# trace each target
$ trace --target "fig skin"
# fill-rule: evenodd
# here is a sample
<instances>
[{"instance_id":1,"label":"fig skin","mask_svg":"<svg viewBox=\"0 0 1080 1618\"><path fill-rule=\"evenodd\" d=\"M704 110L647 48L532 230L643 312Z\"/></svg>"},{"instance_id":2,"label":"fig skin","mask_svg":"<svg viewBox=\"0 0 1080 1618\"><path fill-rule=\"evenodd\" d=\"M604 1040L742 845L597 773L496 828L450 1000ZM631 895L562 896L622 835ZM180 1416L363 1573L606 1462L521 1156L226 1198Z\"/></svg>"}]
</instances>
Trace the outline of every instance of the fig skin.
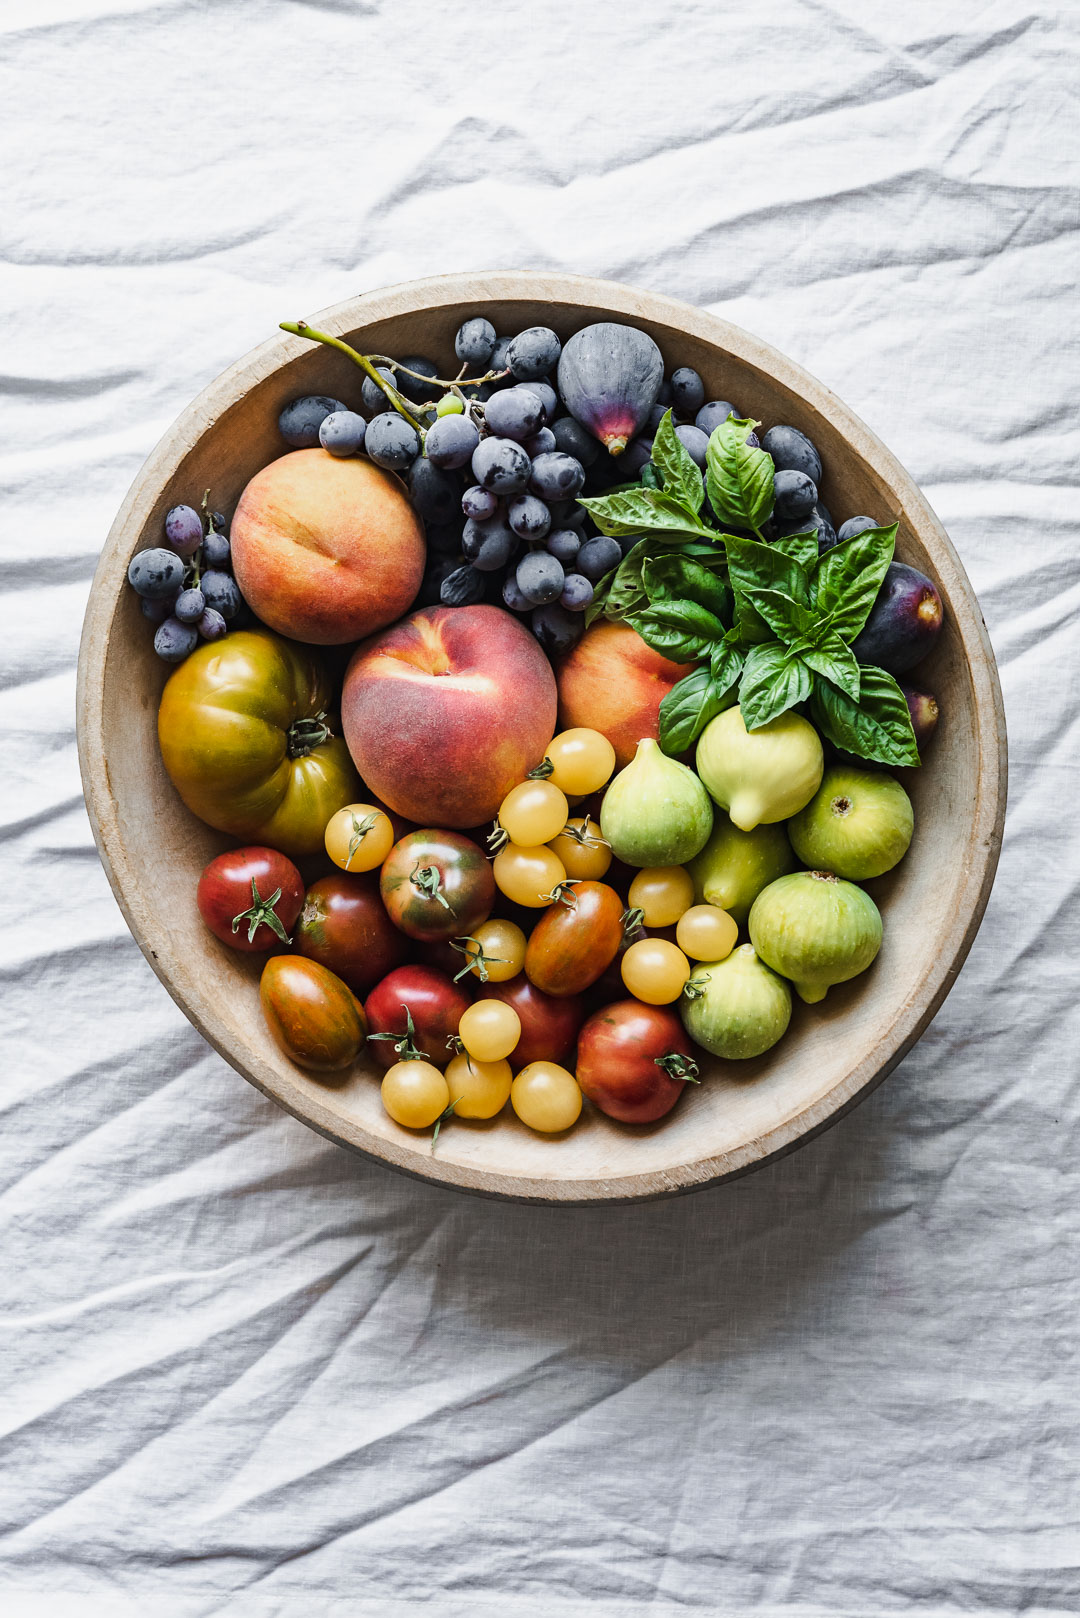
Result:
<instances>
[{"instance_id":1,"label":"fig skin","mask_svg":"<svg viewBox=\"0 0 1080 1618\"><path fill-rule=\"evenodd\" d=\"M645 424L655 403L663 377L663 362L660 350L651 337L634 327L612 322L601 322L583 328L568 340L561 353L557 369L558 389L570 414L608 449L610 454L618 457Z\"/></svg>"},{"instance_id":2,"label":"fig skin","mask_svg":"<svg viewBox=\"0 0 1080 1618\"><path fill-rule=\"evenodd\" d=\"M867 969L876 957L882 942L882 921L876 904L864 890L828 871L800 871L782 878L762 891L751 910L748 925L751 941L760 958L794 985L795 991L806 1004L822 1001L831 985L848 981Z\"/></svg>"},{"instance_id":3,"label":"fig skin","mask_svg":"<svg viewBox=\"0 0 1080 1618\"><path fill-rule=\"evenodd\" d=\"M715 815L712 834L699 855L687 866L695 885L696 900L717 906L730 914L740 928L745 928L751 907L758 894L770 883L796 869L797 862L783 823L762 824L747 832L736 827L725 812L718 810Z\"/></svg>"},{"instance_id":4,"label":"fig skin","mask_svg":"<svg viewBox=\"0 0 1080 1618\"><path fill-rule=\"evenodd\" d=\"M936 697L931 693L918 690L900 681L900 687L907 703L920 756L935 734L940 716L940 710Z\"/></svg>"},{"instance_id":5,"label":"fig skin","mask_svg":"<svg viewBox=\"0 0 1080 1618\"><path fill-rule=\"evenodd\" d=\"M943 605L937 588L927 576L906 564L893 562L889 567L866 622L852 645L852 650L860 663L875 665L896 676L908 671L924 658L935 644L943 623Z\"/></svg>"},{"instance_id":6,"label":"fig skin","mask_svg":"<svg viewBox=\"0 0 1080 1618\"><path fill-rule=\"evenodd\" d=\"M825 771L821 785L809 804L789 821L788 832L792 847L803 864L813 869L825 870L852 882L877 877L894 868L907 852L914 832L914 819L911 801L901 784L887 773L834 764Z\"/></svg>"},{"instance_id":7,"label":"fig skin","mask_svg":"<svg viewBox=\"0 0 1080 1618\"><path fill-rule=\"evenodd\" d=\"M804 807L820 785L824 764L821 740L809 722L791 710L751 732L746 729L739 705L712 718L699 739L695 759L698 774L713 799L728 812L733 823L743 831L751 831L760 824L784 821Z\"/></svg>"},{"instance_id":8,"label":"fig skin","mask_svg":"<svg viewBox=\"0 0 1080 1618\"><path fill-rule=\"evenodd\" d=\"M655 740L643 737L633 760L617 775L606 790L601 807L601 832L616 859L635 867L679 866L696 856L706 844L713 825L713 808L707 791L693 771L664 754Z\"/></svg>"},{"instance_id":9,"label":"fig skin","mask_svg":"<svg viewBox=\"0 0 1080 1618\"><path fill-rule=\"evenodd\" d=\"M686 1031L697 1044L724 1060L746 1060L762 1055L781 1039L790 1021L792 1005L790 986L760 958L750 944L741 945L722 961L697 965L687 988L702 990L698 996L683 998L679 1008Z\"/></svg>"}]
</instances>

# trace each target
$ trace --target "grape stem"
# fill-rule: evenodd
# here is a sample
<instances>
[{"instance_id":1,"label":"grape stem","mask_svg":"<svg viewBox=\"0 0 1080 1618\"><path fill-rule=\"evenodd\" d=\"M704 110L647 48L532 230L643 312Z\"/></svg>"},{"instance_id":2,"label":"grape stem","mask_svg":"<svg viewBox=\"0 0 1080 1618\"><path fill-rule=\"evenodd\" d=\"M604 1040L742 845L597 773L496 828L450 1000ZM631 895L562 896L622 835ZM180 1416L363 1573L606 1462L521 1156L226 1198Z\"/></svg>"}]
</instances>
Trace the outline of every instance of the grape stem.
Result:
<instances>
[{"instance_id":1,"label":"grape stem","mask_svg":"<svg viewBox=\"0 0 1080 1618\"><path fill-rule=\"evenodd\" d=\"M464 366L455 379L444 379L437 377L430 377L425 374L414 371L388 356L380 355L373 355L368 357L376 364L383 364L412 378L433 387L438 386L448 390L456 391L464 387L477 387L488 382L502 379L510 375L509 368L498 371L490 371L481 377L464 379L464 371L468 367Z\"/></svg>"},{"instance_id":2,"label":"grape stem","mask_svg":"<svg viewBox=\"0 0 1080 1618\"><path fill-rule=\"evenodd\" d=\"M397 389L383 377L369 358L361 354L342 340L310 326L303 320L296 322L280 322L279 326L282 330L335 349L351 358L386 395L393 407L406 418L419 433L423 434L425 430L424 424Z\"/></svg>"}]
</instances>

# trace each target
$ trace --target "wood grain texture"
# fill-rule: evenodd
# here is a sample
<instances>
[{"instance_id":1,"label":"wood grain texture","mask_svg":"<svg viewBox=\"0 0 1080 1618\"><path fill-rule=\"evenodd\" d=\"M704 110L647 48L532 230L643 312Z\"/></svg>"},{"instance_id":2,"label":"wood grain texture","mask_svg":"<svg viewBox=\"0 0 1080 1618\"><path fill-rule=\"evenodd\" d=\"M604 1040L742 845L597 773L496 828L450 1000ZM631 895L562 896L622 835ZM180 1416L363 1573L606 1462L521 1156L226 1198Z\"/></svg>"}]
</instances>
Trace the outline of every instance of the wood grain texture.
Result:
<instances>
[{"instance_id":1,"label":"wood grain texture","mask_svg":"<svg viewBox=\"0 0 1080 1618\"><path fill-rule=\"evenodd\" d=\"M156 743L156 708L167 670L153 654L150 628L124 578L133 552L159 542L166 510L211 488L213 506L230 512L249 477L284 450L275 426L279 408L298 393L326 392L358 406L361 374L345 357L282 334L271 338L204 390L160 442L134 481L105 543L87 611L79 659L78 734L84 790L101 857L122 912L153 969L200 1032L251 1083L326 1137L404 1172L482 1195L566 1204L643 1200L687 1191L741 1174L793 1149L840 1117L887 1075L922 1033L951 988L979 926L996 869L1006 804L1006 738L997 670L979 607L949 539L917 487L875 436L825 387L769 346L720 319L662 296L584 277L503 272L432 278L367 294L312 317L312 323L370 352L423 352L454 371L452 336L464 316L483 311L503 333L542 322L565 336L593 319L626 319L652 333L670 366L691 364L704 376L707 397L728 398L767 425L789 421L814 438L826 468L821 495L839 519L860 511L901 523L897 555L935 578L946 606L946 628L916 678L938 694L943 717L924 770L902 772L916 809L916 840L898 870L867 885L884 912L885 946L871 970L815 1007L799 1006L787 1038L763 1059L742 1064L705 1061L701 1086L690 1087L673 1115L654 1127L626 1127L591 1111L565 1140L534 1136L508 1114L490 1123L447 1126L433 1156L428 1138L395 1126L382 1111L374 1066L361 1065L342 1087L330 1088L291 1065L272 1044L258 1009L258 963L233 953L206 933L194 905L197 875L229 842L186 812L165 776Z\"/></svg>"}]
</instances>

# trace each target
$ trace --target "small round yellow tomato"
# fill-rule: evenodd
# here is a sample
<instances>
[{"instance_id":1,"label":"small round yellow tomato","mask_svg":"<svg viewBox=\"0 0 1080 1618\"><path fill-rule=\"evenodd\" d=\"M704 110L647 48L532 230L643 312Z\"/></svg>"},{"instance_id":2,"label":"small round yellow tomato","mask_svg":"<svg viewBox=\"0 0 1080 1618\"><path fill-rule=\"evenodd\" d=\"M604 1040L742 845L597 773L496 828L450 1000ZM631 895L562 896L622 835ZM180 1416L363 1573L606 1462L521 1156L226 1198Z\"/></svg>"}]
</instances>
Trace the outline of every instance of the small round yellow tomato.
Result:
<instances>
[{"instance_id":1,"label":"small round yellow tomato","mask_svg":"<svg viewBox=\"0 0 1080 1618\"><path fill-rule=\"evenodd\" d=\"M468 1054L482 1062L496 1062L508 1057L518 1044L521 1034L521 1022L515 1009L503 1001L495 999L482 999L470 1005L462 1015L458 1026L458 1035Z\"/></svg>"},{"instance_id":2,"label":"small round yellow tomato","mask_svg":"<svg viewBox=\"0 0 1080 1618\"><path fill-rule=\"evenodd\" d=\"M675 944L663 939L645 938L630 946L622 956L621 969L623 980L630 994L647 1004L654 1005L668 1004L677 1000L690 975L690 966L687 957Z\"/></svg>"},{"instance_id":3,"label":"small round yellow tomato","mask_svg":"<svg viewBox=\"0 0 1080 1618\"><path fill-rule=\"evenodd\" d=\"M640 908L643 913L643 926L659 928L672 925L694 904L694 883L688 872L680 866L641 869L632 882L628 894L628 903L631 908Z\"/></svg>"},{"instance_id":4,"label":"small round yellow tomato","mask_svg":"<svg viewBox=\"0 0 1080 1618\"><path fill-rule=\"evenodd\" d=\"M326 852L336 865L349 872L366 872L374 869L383 863L395 840L392 824L386 813L372 804L350 804L337 812L328 822L325 832Z\"/></svg>"},{"instance_id":5,"label":"small round yellow tomato","mask_svg":"<svg viewBox=\"0 0 1080 1618\"><path fill-rule=\"evenodd\" d=\"M462 1054L453 1058L447 1067L445 1077L454 1111L454 1118L485 1119L493 1117L503 1108L510 1094L513 1073L507 1060L487 1062Z\"/></svg>"},{"instance_id":6,"label":"small round yellow tomato","mask_svg":"<svg viewBox=\"0 0 1080 1618\"><path fill-rule=\"evenodd\" d=\"M614 770L616 762L615 749L607 737L595 730L579 727L565 731L554 737L545 754L554 768L548 780L566 793L580 798L599 790L607 782Z\"/></svg>"},{"instance_id":7,"label":"small round yellow tomato","mask_svg":"<svg viewBox=\"0 0 1080 1618\"><path fill-rule=\"evenodd\" d=\"M457 941L471 966L473 975L483 982L505 982L517 976L522 970L526 947L526 935L516 923L502 918L492 918L477 927L471 937Z\"/></svg>"},{"instance_id":8,"label":"small round yellow tomato","mask_svg":"<svg viewBox=\"0 0 1080 1618\"><path fill-rule=\"evenodd\" d=\"M541 908L551 903L551 895L558 885L566 880L566 871L559 857L547 846L522 847L510 842L498 851L493 863L493 872L496 883L502 893L513 902L528 908Z\"/></svg>"},{"instance_id":9,"label":"small round yellow tomato","mask_svg":"<svg viewBox=\"0 0 1080 1618\"><path fill-rule=\"evenodd\" d=\"M398 1062L388 1069L382 1081L381 1096L385 1110L394 1121L407 1128L419 1129L431 1126L443 1113L450 1103L450 1093L444 1074L429 1062L417 1058Z\"/></svg>"},{"instance_id":10,"label":"small round yellow tomato","mask_svg":"<svg viewBox=\"0 0 1080 1618\"><path fill-rule=\"evenodd\" d=\"M551 841L565 826L569 807L564 793L548 780L537 779L524 781L511 790L500 807L498 821L512 843L526 847L534 847Z\"/></svg>"},{"instance_id":11,"label":"small round yellow tomato","mask_svg":"<svg viewBox=\"0 0 1080 1618\"><path fill-rule=\"evenodd\" d=\"M676 932L676 940L679 947L690 959L710 962L725 959L734 948L738 937L738 927L729 913L711 904L693 905L679 917Z\"/></svg>"},{"instance_id":12,"label":"small round yellow tomato","mask_svg":"<svg viewBox=\"0 0 1080 1618\"><path fill-rule=\"evenodd\" d=\"M587 816L568 820L565 830L548 845L562 862L568 877L580 880L599 880L605 875L611 863L612 857L611 849L601 837L599 830Z\"/></svg>"},{"instance_id":13,"label":"small round yellow tomato","mask_svg":"<svg viewBox=\"0 0 1080 1618\"><path fill-rule=\"evenodd\" d=\"M513 1110L523 1123L538 1132L553 1133L570 1128L578 1119L582 1106L582 1094L575 1078L568 1070L551 1061L539 1060L524 1067L513 1080L510 1094Z\"/></svg>"}]
</instances>

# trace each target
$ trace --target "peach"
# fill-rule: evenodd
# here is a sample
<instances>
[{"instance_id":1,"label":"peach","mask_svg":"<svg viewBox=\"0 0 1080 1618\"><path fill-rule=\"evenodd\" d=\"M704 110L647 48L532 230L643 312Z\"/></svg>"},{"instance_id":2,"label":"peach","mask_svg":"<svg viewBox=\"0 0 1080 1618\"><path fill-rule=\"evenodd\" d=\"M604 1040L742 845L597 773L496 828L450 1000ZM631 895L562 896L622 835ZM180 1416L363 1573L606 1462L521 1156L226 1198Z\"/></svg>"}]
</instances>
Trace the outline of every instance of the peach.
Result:
<instances>
[{"instance_id":1,"label":"peach","mask_svg":"<svg viewBox=\"0 0 1080 1618\"><path fill-rule=\"evenodd\" d=\"M365 459L337 459L322 449L303 449L279 457L252 478L243 491L230 530L234 576L251 609L271 628L298 641L322 645L347 643L371 634L399 617L410 606L420 586L425 558L424 531L398 479Z\"/></svg>"},{"instance_id":2,"label":"peach","mask_svg":"<svg viewBox=\"0 0 1080 1618\"><path fill-rule=\"evenodd\" d=\"M396 813L425 827L468 829L494 818L505 794L542 760L555 728L557 697L553 671L538 643L515 617L495 606L477 605L454 609L438 607L419 611L358 647L347 669L342 698L342 722L347 745L367 786Z\"/></svg>"},{"instance_id":3,"label":"peach","mask_svg":"<svg viewBox=\"0 0 1080 1618\"><path fill-rule=\"evenodd\" d=\"M639 740L658 739L658 713L663 696L688 672L689 666L678 664L653 651L629 625L613 622L599 622L591 626L560 667L558 681L560 729L582 726L601 731L615 747L618 767L623 768L634 758Z\"/></svg>"}]
</instances>

